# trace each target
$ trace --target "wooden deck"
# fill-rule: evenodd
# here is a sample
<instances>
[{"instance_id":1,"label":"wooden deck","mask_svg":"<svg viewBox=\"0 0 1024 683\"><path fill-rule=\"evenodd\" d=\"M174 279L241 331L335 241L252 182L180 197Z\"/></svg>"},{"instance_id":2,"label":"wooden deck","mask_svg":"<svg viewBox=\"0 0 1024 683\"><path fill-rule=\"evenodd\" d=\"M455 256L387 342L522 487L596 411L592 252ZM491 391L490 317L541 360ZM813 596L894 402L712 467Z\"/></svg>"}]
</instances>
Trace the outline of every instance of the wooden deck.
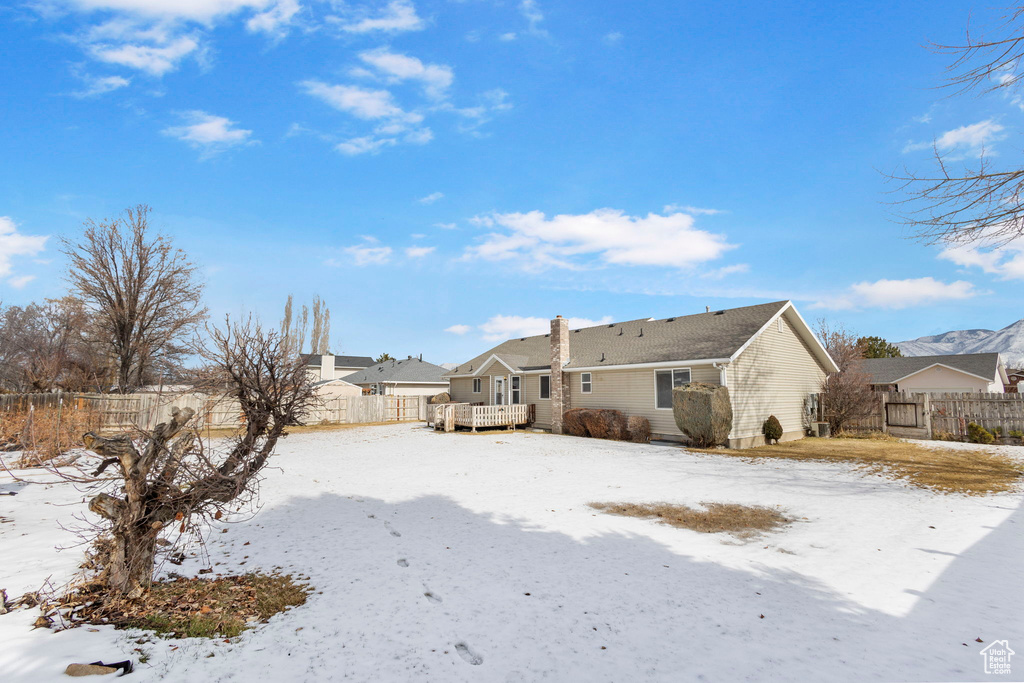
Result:
<instances>
[{"instance_id":1,"label":"wooden deck","mask_svg":"<svg viewBox=\"0 0 1024 683\"><path fill-rule=\"evenodd\" d=\"M453 431L458 427L467 427L476 432L478 428L503 427L514 429L518 426L524 426L533 422L534 406L525 404L477 406L466 403L432 405L433 413L430 417L435 430Z\"/></svg>"}]
</instances>

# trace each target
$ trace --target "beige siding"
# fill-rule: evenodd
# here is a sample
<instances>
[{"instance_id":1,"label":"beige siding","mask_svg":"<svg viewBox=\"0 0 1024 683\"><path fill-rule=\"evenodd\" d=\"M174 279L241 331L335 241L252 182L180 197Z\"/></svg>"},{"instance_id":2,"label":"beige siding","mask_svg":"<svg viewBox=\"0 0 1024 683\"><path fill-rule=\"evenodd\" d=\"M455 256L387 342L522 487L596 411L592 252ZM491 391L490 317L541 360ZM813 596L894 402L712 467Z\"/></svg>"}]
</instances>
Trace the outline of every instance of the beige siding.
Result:
<instances>
[{"instance_id":1,"label":"beige siding","mask_svg":"<svg viewBox=\"0 0 1024 683\"><path fill-rule=\"evenodd\" d=\"M792 313L788 312L783 317L782 331L774 321L728 368L727 379L734 410L733 438L737 440L761 436L763 421L773 413L779 420L788 439L803 436L803 420L805 401L808 395L819 391L826 372L807 345L797 334L788 318Z\"/></svg>"},{"instance_id":2,"label":"beige siding","mask_svg":"<svg viewBox=\"0 0 1024 683\"><path fill-rule=\"evenodd\" d=\"M899 382L898 387L900 391L921 392L937 392L941 393L956 392L983 392L1002 393L1003 387L1000 381L989 381L946 367L931 367L915 374Z\"/></svg>"},{"instance_id":3,"label":"beige siding","mask_svg":"<svg viewBox=\"0 0 1024 683\"><path fill-rule=\"evenodd\" d=\"M583 394L581 390L581 372L568 373L571 384L571 408L602 408L619 410L628 416L639 415L650 419L652 433L664 435L682 436L675 423L671 409L659 409L655 407L655 368L599 371L592 372L592 393ZM692 381L719 384L720 372L712 366L693 366L679 365L680 368L690 367Z\"/></svg>"},{"instance_id":4,"label":"beige siding","mask_svg":"<svg viewBox=\"0 0 1024 683\"><path fill-rule=\"evenodd\" d=\"M551 419L551 403L550 399L540 399L540 379L541 375L536 374L522 375L524 392L523 397L523 403L535 405L535 426L542 428L549 428Z\"/></svg>"},{"instance_id":5,"label":"beige siding","mask_svg":"<svg viewBox=\"0 0 1024 683\"><path fill-rule=\"evenodd\" d=\"M473 382L473 378L455 378L450 381L450 387L449 392L453 401L468 403L482 403L489 404L488 396L490 395L489 377L484 376L479 378L481 379L481 393L472 393Z\"/></svg>"}]
</instances>

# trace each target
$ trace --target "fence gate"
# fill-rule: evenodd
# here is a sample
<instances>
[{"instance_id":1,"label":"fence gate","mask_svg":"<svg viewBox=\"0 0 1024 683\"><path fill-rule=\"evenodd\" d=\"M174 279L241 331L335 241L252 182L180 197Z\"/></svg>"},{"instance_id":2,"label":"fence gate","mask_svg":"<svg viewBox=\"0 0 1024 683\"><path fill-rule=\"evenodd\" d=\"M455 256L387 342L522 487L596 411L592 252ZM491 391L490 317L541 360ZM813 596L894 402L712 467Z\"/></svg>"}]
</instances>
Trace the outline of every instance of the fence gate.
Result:
<instances>
[{"instance_id":1,"label":"fence gate","mask_svg":"<svg viewBox=\"0 0 1024 683\"><path fill-rule=\"evenodd\" d=\"M921 426L919 420L918 403L901 403L891 402L885 404L886 426L905 427L915 428Z\"/></svg>"}]
</instances>

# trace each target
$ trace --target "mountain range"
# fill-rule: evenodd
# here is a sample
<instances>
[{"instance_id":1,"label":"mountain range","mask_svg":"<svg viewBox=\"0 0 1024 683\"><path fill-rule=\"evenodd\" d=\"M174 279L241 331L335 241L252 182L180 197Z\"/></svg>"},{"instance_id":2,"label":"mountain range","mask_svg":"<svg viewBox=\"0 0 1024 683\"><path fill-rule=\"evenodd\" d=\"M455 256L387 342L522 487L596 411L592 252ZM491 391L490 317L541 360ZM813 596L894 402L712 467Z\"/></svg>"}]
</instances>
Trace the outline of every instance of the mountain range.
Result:
<instances>
[{"instance_id":1,"label":"mountain range","mask_svg":"<svg viewBox=\"0 0 1024 683\"><path fill-rule=\"evenodd\" d=\"M1004 362L1008 368L1024 368L1024 318L997 331L981 329L958 330L896 343L905 356L944 355L967 353L976 353L997 352L1001 354Z\"/></svg>"}]
</instances>

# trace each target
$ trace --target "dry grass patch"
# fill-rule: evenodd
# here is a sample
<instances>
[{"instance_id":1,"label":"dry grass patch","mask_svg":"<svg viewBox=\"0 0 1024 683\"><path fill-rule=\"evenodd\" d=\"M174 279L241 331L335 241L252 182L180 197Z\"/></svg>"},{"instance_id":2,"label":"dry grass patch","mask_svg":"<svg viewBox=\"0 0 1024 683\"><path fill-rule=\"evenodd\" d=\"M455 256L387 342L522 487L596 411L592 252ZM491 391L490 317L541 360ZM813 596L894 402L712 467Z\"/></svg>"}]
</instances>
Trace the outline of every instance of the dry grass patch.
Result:
<instances>
[{"instance_id":1,"label":"dry grass patch","mask_svg":"<svg viewBox=\"0 0 1024 683\"><path fill-rule=\"evenodd\" d=\"M85 605L74 613L73 623L112 624L120 628L140 628L176 638L195 637L228 638L237 636L246 630L293 606L304 604L311 589L296 582L291 575L254 573L245 575L208 579L179 577L171 580L154 583L149 591L137 601L105 602L86 589L65 597L60 606L73 609Z\"/></svg>"},{"instance_id":2,"label":"dry grass patch","mask_svg":"<svg viewBox=\"0 0 1024 683\"><path fill-rule=\"evenodd\" d=\"M751 538L781 528L792 521L776 509L759 506L747 506L736 504L702 502L703 510L692 508L685 505L662 503L645 504L627 503L594 503L587 504L592 508L610 514L647 519L655 519L660 523L705 533L729 533L739 538Z\"/></svg>"},{"instance_id":3,"label":"dry grass patch","mask_svg":"<svg viewBox=\"0 0 1024 683\"><path fill-rule=\"evenodd\" d=\"M301 425L295 425L287 428L287 434L337 431L372 426L379 426L403 424L421 425L426 423L414 421L401 422L395 421L358 423L351 424L345 423L336 423ZM200 434L204 437L216 438L237 436L244 433L244 426L232 428L203 429Z\"/></svg>"},{"instance_id":4,"label":"dry grass patch","mask_svg":"<svg viewBox=\"0 0 1024 683\"><path fill-rule=\"evenodd\" d=\"M861 436L845 436L831 439L809 438L743 450L720 449L704 451L712 454L743 458L753 461L770 458L779 459L825 461L856 465L869 472L905 481L916 487L949 494L983 495L1014 490L1024 476L1024 463L996 452L945 448L940 445L932 447L906 442L884 434Z\"/></svg>"}]
</instances>

